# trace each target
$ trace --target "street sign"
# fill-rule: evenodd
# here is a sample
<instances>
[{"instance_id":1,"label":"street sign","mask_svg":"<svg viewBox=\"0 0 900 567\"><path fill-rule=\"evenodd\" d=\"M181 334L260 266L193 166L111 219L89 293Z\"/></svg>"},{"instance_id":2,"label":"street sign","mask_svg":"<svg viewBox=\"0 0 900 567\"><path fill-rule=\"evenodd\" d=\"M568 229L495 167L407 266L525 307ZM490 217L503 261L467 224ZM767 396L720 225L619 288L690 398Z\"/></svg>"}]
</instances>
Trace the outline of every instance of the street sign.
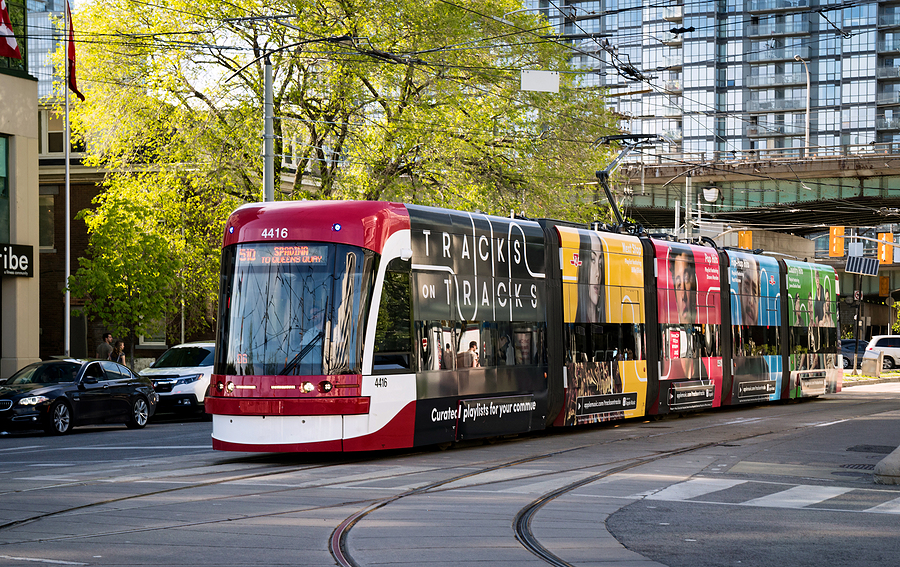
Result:
<instances>
[{"instance_id":1,"label":"street sign","mask_svg":"<svg viewBox=\"0 0 900 567\"><path fill-rule=\"evenodd\" d=\"M845 269L845 273L854 273L863 275L874 276L878 275L879 266L879 262L877 258L872 258L860 256L848 256Z\"/></svg>"}]
</instances>

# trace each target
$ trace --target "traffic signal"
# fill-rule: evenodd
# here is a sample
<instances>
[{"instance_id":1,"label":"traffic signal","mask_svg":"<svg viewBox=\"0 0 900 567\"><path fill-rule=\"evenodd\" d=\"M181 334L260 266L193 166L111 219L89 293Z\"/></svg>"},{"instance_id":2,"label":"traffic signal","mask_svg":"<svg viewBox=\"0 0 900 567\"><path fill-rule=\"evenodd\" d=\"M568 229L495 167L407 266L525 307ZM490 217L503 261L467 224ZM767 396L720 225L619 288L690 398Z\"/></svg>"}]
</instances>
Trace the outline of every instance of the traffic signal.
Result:
<instances>
[{"instance_id":1,"label":"traffic signal","mask_svg":"<svg viewBox=\"0 0 900 567\"><path fill-rule=\"evenodd\" d=\"M830 227L829 257L844 257L844 243L843 239L844 231L844 226Z\"/></svg>"},{"instance_id":2,"label":"traffic signal","mask_svg":"<svg viewBox=\"0 0 900 567\"><path fill-rule=\"evenodd\" d=\"M890 293L890 278L887 276L879 276L879 296L883 297L887 297Z\"/></svg>"},{"instance_id":3,"label":"traffic signal","mask_svg":"<svg viewBox=\"0 0 900 567\"><path fill-rule=\"evenodd\" d=\"M878 258L880 264L893 264L893 233L878 233Z\"/></svg>"},{"instance_id":4,"label":"traffic signal","mask_svg":"<svg viewBox=\"0 0 900 567\"><path fill-rule=\"evenodd\" d=\"M753 249L752 240L752 231L738 231L738 246L743 249L751 250Z\"/></svg>"}]
</instances>

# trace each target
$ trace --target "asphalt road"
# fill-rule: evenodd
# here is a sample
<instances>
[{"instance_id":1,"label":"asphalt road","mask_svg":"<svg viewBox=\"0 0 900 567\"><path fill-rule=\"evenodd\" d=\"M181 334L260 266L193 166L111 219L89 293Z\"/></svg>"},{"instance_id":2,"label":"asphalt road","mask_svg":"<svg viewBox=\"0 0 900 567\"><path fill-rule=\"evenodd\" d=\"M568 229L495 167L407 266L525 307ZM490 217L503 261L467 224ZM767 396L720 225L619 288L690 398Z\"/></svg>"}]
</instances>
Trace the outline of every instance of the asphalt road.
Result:
<instances>
[{"instance_id":1,"label":"asphalt road","mask_svg":"<svg viewBox=\"0 0 900 567\"><path fill-rule=\"evenodd\" d=\"M655 421L636 421L457 446L449 450L405 451L358 455L302 455L221 453L210 450L211 423L200 420L161 419L138 431L116 426L78 428L66 438L24 433L0 436L0 565L402 565L508 565L705 566L894 565L900 553L900 487L873 484L872 467L900 443L900 383L852 387L818 400L714 411Z\"/></svg>"}]
</instances>

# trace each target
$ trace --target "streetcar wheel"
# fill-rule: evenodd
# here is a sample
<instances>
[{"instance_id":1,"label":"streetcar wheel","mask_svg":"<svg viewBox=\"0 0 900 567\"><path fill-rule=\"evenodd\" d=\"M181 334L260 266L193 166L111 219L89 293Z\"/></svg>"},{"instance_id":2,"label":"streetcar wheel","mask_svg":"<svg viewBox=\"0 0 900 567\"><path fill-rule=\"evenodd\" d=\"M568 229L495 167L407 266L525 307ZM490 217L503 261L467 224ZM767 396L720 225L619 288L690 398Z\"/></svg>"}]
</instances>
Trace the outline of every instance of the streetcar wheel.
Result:
<instances>
[{"instance_id":1,"label":"streetcar wheel","mask_svg":"<svg viewBox=\"0 0 900 567\"><path fill-rule=\"evenodd\" d=\"M138 397L133 403L129 419L126 423L127 428L136 429L145 427L149 418L149 407L146 400L142 397Z\"/></svg>"},{"instance_id":2,"label":"streetcar wheel","mask_svg":"<svg viewBox=\"0 0 900 567\"><path fill-rule=\"evenodd\" d=\"M54 403L50 408L45 426L45 431L50 434L57 435L63 435L69 433L72 427L72 415L71 410L68 405L64 402L59 401Z\"/></svg>"}]
</instances>

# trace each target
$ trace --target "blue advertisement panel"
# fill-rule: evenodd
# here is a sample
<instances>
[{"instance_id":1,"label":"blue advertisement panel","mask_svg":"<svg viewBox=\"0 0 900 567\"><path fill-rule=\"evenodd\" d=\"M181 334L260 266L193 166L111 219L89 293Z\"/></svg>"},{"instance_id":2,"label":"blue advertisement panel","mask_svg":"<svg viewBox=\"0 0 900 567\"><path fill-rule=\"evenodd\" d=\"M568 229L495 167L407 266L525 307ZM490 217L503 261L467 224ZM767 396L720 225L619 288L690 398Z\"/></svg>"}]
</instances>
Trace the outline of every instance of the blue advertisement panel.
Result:
<instances>
[{"instance_id":1,"label":"blue advertisement panel","mask_svg":"<svg viewBox=\"0 0 900 567\"><path fill-rule=\"evenodd\" d=\"M730 306L732 326L732 381L731 404L752 403L780 399L783 371L780 353L781 332L780 269L776 259L737 251L727 250L729 261L727 276L730 293Z\"/></svg>"}]
</instances>

